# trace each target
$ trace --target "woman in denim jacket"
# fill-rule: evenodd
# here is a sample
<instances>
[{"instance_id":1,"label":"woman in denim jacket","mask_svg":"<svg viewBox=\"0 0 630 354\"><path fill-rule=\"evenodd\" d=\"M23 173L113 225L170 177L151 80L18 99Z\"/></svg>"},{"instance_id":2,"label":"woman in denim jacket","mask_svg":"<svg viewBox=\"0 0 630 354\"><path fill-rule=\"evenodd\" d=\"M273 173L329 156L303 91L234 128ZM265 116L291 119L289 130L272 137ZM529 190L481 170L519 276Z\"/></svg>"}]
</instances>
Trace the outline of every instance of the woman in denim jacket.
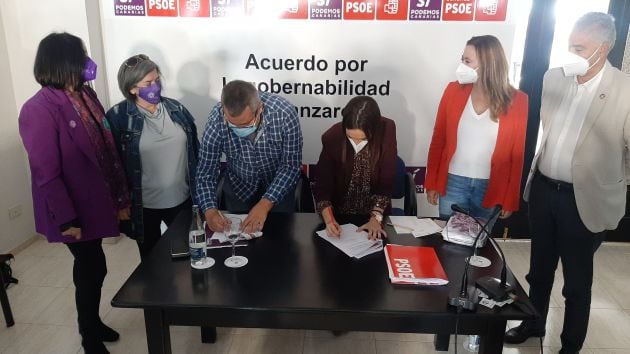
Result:
<instances>
[{"instance_id":1,"label":"woman in denim jacket","mask_svg":"<svg viewBox=\"0 0 630 354\"><path fill-rule=\"evenodd\" d=\"M190 210L194 198L195 176L199 143L194 119L185 107L176 100L161 96L160 69L148 56L141 54L128 58L121 66L118 73L119 88L126 99L113 107L106 114L111 125L117 147L123 160L132 200L130 226L122 228L123 232L137 241L141 258L144 259L159 239L161 232L160 226L163 221L168 226L181 210Z\"/></svg>"}]
</instances>

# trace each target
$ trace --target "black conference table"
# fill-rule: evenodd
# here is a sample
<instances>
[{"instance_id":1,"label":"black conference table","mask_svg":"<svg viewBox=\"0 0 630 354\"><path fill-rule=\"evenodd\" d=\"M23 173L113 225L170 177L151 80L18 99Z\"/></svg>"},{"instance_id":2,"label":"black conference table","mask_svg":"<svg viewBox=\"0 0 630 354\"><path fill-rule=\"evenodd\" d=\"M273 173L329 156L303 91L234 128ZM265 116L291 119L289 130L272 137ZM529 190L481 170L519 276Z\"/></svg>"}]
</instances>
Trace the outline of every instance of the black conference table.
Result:
<instances>
[{"instance_id":1,"label":"black conference table","mask_svg":"<svg viewBox=\"0 0 630 354\"><path fill-rule=\"evenodd\" d=\"M397 235L391 227L386 228L391 244L433 246L449 278L449 284L444 286L426 286L392 285L389 280L386 263L382 251L357 260L350 258L314 233L324 227L318 215L307 213L285 214L270 214L263 229L263 237L250 241L247 247L237 247L237 254L248 257L250 263L238 270L226 267L223 262L230 254L230 248L208 250L208 255L216 259L216 265L203 271L191 268L189 260L172 260L170 256L170 239L186 240L191 214L183 212L175 220L147 258L135 270L111 301L113 307L144 309L149 353L171 353L169 325L299 329L346 331L370 331L416 333L435 333L436 350L448 350L448 334L455 332L457 311L446 304L449 293L459 288L465 259L471 248L443 242L439 234L416 239L409 234ZM459 313L458 334L480 334L480 353L501 353L506 321L533 318L534 314L522 311L513 305L507 305L500 309L489 309L479 306L475 312ZM470 283L482 275L499 275L502 263L488 242L479 253L492 261L492 266L485 268L469 267ZM526 295L509 270L508 281L515 286L516 294L528 303Z\"/></svg>"}]
</instances>

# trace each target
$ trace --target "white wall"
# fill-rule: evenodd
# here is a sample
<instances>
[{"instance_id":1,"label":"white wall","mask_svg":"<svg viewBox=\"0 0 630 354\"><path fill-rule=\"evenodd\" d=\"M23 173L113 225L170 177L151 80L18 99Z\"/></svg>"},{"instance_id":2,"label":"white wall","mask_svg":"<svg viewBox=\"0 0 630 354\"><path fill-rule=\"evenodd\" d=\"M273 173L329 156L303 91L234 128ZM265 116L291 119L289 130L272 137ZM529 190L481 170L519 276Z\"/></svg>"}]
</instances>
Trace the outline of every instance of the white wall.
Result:
<instances>
[{"instance_id":1,"label":"white wall","mask_svg":"<svg viewBox=\"0 0 630 354\"><path fill-rule=\"evenodd\" d=\"M35 235L32 206L29 171L17 126L17 117L22 104L38 90L39 86L33 78L32 68L38 43L44 36L53 31L67 31L84 39L89 50L88 22L86 15L86 6L84 0L1 0L0 5L0 89L0 253L8 252ZM8 208L22 205L22 215L9 221Z\"/></svg>"},{"instance_id":2,"label":"white wall","mask_svg":"<svg viewBox=\"0 0 630 354\"><path fill-rule=\"evenodd\" d=\"M492 34L500 39L508 55L512 52L517 7L508 2L508 20L499 22L473 22L351 21L277 20L273 18L239 17L225 19L209 18L174 18L114 16L114 1L101 1L101 10L105 61L109 69L109 96L112 104L122 99L115 77L115 71L125 59L134 54L143 53L149 55L161 68L165 95L180 100L192 112L201 133L211 108L219 99L224 76L228 81L239 79L256 82L273 80L282 83L318 83L328 80L335 83L342 79L381 84L388 80L392 82L389 96L375 96L383 114L397 122L398 153L409 166L425 166L427 153L439 100L448 82L456 79L454 74L467 40L473 35ZM304 137L303 163L316 163L321 148L320 135L340 119L340 115L332 119L302 116L300 121ZM327 71L294 70L258 70L245 66L251 53L259 60L263 58L305 59L314 56L330 63ZM324 95L280 94L297 106L343 107L353 95ZM346 72L335 75L334 64L337 59L368 60L364 71Z\"/></svg>"}]
</instances>

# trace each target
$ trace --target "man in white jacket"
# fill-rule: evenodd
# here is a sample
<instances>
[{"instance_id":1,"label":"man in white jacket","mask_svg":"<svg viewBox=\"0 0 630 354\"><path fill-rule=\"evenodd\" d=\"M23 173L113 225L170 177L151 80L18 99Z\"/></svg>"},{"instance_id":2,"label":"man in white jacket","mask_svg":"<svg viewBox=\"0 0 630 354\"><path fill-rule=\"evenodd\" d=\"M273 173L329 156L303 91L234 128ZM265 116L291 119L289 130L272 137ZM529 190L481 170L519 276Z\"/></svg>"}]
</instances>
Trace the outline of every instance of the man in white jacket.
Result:
<instances>
[{"instance_id":1,"label":"man in white jacket","mask_svg":"<svg viewBox=\"0 0 630 354\"><path fill-rule=\"evenodd\" d=\"M526 278L530 286L530 299L542 317L535 321L525 321L505 334L505 343L520 343L531 337L545 336L545 326L555 271L560 260L562 264L564 283L562 293L565 298L565 314L561 337L562 353L577 353L582 347L587 331L590 309L593 272L593 256L603 240L605 231L615 229L625 212L627 185L628 151L627 147L630 140L630 77L612 66L606 59L615 42L616 32L612 16L602 13L587 13L576 22L569 40L570 58L562 68L551 69L545 74L540 114L543 127L543 134L540 149L534 158L524 193L524 199L529 202L529 215L531 235L531 248L530 269Z\"/></svg>"}]
</instances>

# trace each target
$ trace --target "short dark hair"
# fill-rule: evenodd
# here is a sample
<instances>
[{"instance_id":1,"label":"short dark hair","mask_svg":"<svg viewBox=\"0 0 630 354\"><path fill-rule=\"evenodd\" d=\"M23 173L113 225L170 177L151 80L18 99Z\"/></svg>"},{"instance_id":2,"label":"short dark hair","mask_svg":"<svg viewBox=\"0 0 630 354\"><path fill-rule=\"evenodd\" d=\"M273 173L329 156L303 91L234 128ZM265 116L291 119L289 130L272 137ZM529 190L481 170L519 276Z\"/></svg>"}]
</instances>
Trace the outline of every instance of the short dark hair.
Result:
<instances>
[{"instance_id":1,"label":"short dark hair","mask_svg":"<svg viewBox=\"0 0 630 354\"><path fill-rule=\"evenodd\" d=\"M232 116L239 116L249 104L252 112L256 112L260 99L258 92L254 85L248 82L240 80L235 80L230 82L223 87L221 98L221 102L225 110Z\"/></svg>"},{"instance_id":2,"label":"short dark hair","mask_svg":"<svg viewBox=\"0 0 630 354\"><path fill-rule=\"evenodd\" d=\"M137 97L129 91L136 85L148 74L156 69L158 74L161 78L161 72L158 65L150 59L147 55L141 54L137 54L125 60L120 66L117 77L119 88L125 98L131 101L135 101Z\"/></svg>"},{"instance_id":3,"label":"short dark hair","mask_svg":"<svg viewBox=\"0 0 630 354\"><path fill-rule=\"evenodd\" d=\"M78 37L66 32L49 34L40 41L36 55L33 72L36 80L41 86L51 86L58 89L64 89L70 87L78 90L84 83L83 76L87 54L83 41Z\"/></svg>"}]
</instances>

